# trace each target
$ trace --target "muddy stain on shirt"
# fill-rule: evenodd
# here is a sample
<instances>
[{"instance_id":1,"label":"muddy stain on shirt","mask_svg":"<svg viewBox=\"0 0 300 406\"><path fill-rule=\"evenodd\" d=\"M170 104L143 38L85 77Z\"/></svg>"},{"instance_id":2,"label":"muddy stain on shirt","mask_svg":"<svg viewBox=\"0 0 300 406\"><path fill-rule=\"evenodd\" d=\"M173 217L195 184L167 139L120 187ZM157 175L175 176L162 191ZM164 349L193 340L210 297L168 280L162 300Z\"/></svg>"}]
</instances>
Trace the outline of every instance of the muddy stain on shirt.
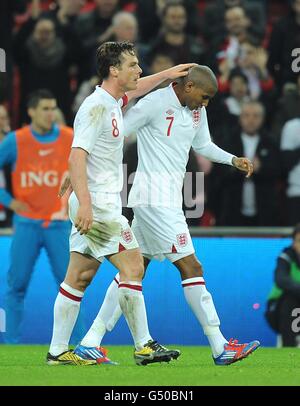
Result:
<instances>
[{"instance_id":1,"label":"muddy stain on shirt","mask_svg":"<svg viewBox=\"0 0 300 406\"><path fill-rule=\"evenodd\" d=\"M106 110L104 106L102 105L97 105L99 106L95 106L90 110L89 114L90 116L91 124L96 124L98 120L102 119L104 114Z\"/></svg>"}]
</instances>

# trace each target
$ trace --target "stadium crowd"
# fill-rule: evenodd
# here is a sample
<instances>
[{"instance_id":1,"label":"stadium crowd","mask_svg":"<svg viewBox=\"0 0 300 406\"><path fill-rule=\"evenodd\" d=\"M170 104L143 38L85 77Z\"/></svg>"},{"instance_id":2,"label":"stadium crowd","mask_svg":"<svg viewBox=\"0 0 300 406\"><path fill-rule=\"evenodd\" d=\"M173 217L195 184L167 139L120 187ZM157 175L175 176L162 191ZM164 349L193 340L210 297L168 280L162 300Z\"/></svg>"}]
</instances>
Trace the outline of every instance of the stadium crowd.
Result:
<instances>
[{"instance_id":1,"label":"stadium crowd","mask_svg":"<svg viewBox=\"0 0 300 406\"><path fill-rule=\"evenodd\" d=\"M285 2L273 0L258 1L230 0L137 0L133 1L119 0L2 0L0 6L0 46L6 53L6 73L1 73L0 90L0 143L11 129L15 129L28 122L26 105L28 96L32 91L43 88L49 89L57 99L59 110L55 121L70 125L83 99L91 93L97 83L95 64L95 50L101 43L110 40L135 42L144 74L155 73L179 63L192 62L210 66L218 77L219 91L208 107L208 116L212 138L218 145L236 155L249 157L254 163L254 174L250 180L230 167L225 168L198 157L191 150L188 171L194 173L201 171L205 173L205 211L202 217L188 219L189 225L256 226L295 225L300 219L300 63L296 61L300 51L300 0ZM125 146L124 162L128 165L127 175L135 171L137 162L136 143L130 139ZM0 171L0 187L10 187L9 170ZM11 219L9 213L0 207L0 225L9 226ZM193 196L195 202L202 197Z\"/></svg>"}]
</instances>

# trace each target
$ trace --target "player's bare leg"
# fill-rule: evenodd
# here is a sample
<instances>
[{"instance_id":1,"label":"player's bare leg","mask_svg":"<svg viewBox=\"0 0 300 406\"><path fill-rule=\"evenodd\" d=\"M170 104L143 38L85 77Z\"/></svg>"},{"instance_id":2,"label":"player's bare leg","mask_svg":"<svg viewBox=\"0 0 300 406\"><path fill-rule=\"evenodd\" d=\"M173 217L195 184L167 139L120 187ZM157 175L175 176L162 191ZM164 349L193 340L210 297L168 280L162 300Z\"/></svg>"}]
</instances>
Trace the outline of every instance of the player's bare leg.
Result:
<instances>
[{"instance_id":1,"label":"player's bare leg","mask_svg":"<svg viewBox=\"0 0 300 406\"><path fill-rule=\"evenodd\" d=\"M149 332L145 304L142 292L142 281L144 273L144 266L142 257L139 249L132 249L110 256L109 261L119 270L120 278L118 290L119 298L119 303L133 337L135 347L134 358L137 365L146 365L155 362L169 362L171 358L166 351L158 347L156 342L152 340Z\"/></svg>"},{"instance_id":2,"label":"player's bare leg","mask_svg":"<svg viewBox=\"0 0 300 406\"><path fill-rule=\"evenodd\" d=\"M106 292L105 298L97 315L92 325L87 333L81 342L82 345L86 347L95 347L101 345L102 340L104 336L107 331L112 331L118 321L122 315L122 311L119 302L119 298L118 289L119 285L120 277L119 273L117 273ZM147 267L150 262L150 260L144 257L144 278L146 271Z\"/></svg>"},{"instance_id":3,"label":"player's bare leg","mask_svg":"<svg viewBox=\"0 0 300 406\"><path fill-rule=\"evenodd\" d=\"M51 365L65 364L84 365L96 364L96 360L87 360L83 359L68 349L69 341L79 313L80 305L85 290L92 280L98 269L100 264L96 259L76 252L71 252L70 256L70 260L65 280L60 286L60 290L56 299L54 307L54 318L53 333L49 351L47 358L47 363Z\"/></svg>"},{"instance_id":4,"label":"player's bare leg","mask_svg":"<svg viewBox=\"0 0 300 406\"><path fill-rule=\"evenodd\" d=\"M202 327L211 347L214 360L216 365L227 365L242 359L249 355L260 345L258 341L254 341L246 344L238 344L236 340L227 341L222 334L219 327L220 323L211 295L206 288L204 279L202 266L194 254L185 257L174 262L181 274L182 282L185 298Z\"/></svg>"},{"instance_id":5,"label":"player's bare leg","mask_svg":"<svg viewBox=\"0 0 300 406\"><path fill-rule=\"evenodd\" d=\"M84 338L81 343L82 346L93 347L100 344L106 332L112 330L123 313L119 304L119 297L118 293L119 289L120 277L119 272L115 277L108 289L102 306L90 329ZM177 359L180 355L180 350L171 350L161 345L157 342L152 340L149 334L147 345L150 341L151 348L153 349L161 355L164 354L171 359ZM147 267L150 262L149 258L143 258L145 270L143 276L144 278Z\"/></svg>"}]
</instances>

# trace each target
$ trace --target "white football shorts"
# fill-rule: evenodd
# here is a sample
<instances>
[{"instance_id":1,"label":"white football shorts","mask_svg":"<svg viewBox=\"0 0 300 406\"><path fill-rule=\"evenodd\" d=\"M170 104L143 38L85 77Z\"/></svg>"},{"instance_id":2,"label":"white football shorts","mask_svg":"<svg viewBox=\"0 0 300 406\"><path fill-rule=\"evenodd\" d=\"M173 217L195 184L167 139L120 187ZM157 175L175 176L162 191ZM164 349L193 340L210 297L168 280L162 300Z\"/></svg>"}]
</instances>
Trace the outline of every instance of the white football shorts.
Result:
<instances>
[{"instance_id":1,"label":"white football shorts","mask_svg":"<svg viewBox=\"0 0 300 406\"><path fill-rule=\"evenodd\" d=\"M119 193L91 193L93 216L93 224L91 229L87 234L81 235L74 226L79 205L78 200L74 192L70 195L69 202L69 216L72 222L72 228L69 241L71 252L77 252L91 256L101 262L103 261L105 256L117 253L125 250L139 248L138 243L128 223L128 220L122 214L122 207L121 198Z\"/></svg>"},{"instance_id":2,"label":"white football shorts","mask_svg":"<svg viewBox=\"0 0 300 406\"><path fill-rule=\"evenodd\" d=\"M138 242L143 255L149 259L155 259L162 260L166 258L173 262L192 254L195 252L184 214L181 208L151 207L153 206L138 206L133 208L134 214L134 218L132 224L132 230Z\"/></svg>"}]
</instances>

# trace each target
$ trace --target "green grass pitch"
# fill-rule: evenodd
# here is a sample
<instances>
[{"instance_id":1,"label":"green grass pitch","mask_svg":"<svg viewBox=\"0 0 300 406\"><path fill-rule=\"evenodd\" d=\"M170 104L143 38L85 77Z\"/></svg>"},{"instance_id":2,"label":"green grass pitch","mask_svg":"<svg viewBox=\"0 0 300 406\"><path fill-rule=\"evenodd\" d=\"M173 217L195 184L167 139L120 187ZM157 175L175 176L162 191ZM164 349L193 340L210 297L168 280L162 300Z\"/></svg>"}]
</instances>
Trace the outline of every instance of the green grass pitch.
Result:
<instances>
[{"instance_id":1,"label":"green grass pitch","mask_svg":"<svg viewBox=\"0 0 300 406\"><path fill-rule=\"evenodd\" d=\"M179 359L168 364L154 364L143 367L136 366L133 361L132 354L132 347L126 346L108 346L110 358L119 362L120 366L107 366L101 365L84 367L66 366L46 366L45 357L47 350L47 346L12 346L0 345L0 386L7 385L40 385L44 386L59 385L71 385L78 386L82 385L133 386L145 385L150 386L176 386L185 385L189 386L216 385L300 385L300 349L294 348L277 349L273 348L260 348L246 359L226 367L218 367L213 364L209 347L192 347L178 346L183 352Z\"/></svg>"}]
</instances>

